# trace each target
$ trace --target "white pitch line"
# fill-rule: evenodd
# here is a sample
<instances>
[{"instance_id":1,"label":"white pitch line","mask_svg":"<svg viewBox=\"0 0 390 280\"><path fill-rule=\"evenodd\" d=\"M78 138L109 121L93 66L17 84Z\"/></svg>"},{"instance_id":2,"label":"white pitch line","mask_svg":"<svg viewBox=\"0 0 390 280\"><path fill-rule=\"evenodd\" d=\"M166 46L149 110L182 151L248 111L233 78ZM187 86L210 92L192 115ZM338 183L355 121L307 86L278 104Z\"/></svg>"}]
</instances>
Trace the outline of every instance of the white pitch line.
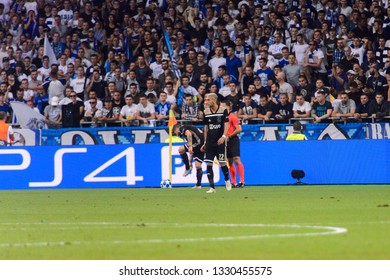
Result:
<instances>
[{"instance_id":1,"label":"white pitch line","mask_svg":"<svg viewBox=\"0 0 390 280\"><path fill-rule=\"evenodd\" d=\"M311 229L326 230L321 232L301 233L266 234L254 235L231 236L217 237L202 237L192 238L170 239L131 240L83 241L59 241L47 242L43 241L39 242L17 243L0 243L0 247L32 247L55 246L83 245L92 244L102 245L105 244L112 244L116 245L121 244L148 244L167 243L190 242L217 241L229 241L236 240L257 239L279 237L283 238L288 237L315 236L341 234L347 232L346 228L326 226L314 226L294 224L182 224L174 223L170 224L160 223L147 223L129 224L127 223L85 222L79 223L16 223L0 223L0 225L33 225L46 226L51 225L58 226L71 225L73 230L75 225L96 225L105 226L109 225L116 226L115 228L126 226L126 228L131 228L143 226L147 229L149 227L170 227L175 228L198 227L269 227L288 228Z\"/></svg>"}]
</instances>

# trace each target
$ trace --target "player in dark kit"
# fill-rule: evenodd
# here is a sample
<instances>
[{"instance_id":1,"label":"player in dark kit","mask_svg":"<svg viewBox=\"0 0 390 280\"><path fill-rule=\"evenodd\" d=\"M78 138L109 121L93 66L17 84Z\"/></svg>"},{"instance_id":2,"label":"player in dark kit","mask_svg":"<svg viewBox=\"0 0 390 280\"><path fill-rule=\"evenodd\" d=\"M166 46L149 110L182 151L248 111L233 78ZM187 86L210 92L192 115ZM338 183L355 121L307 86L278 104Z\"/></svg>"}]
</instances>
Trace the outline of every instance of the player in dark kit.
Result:
<instances>
[{"instance_id":1,"label":"player in dark kit","mask_svg":"<svg viewBox=\"0 0 390 280\"><path fill-rule=\"evenodd\" d=\"M230 191L232 187L229 178L229 173L226 161L226 141L229 125L228 114L226 109L219 106L218 101L218 96L214 93L210 93L206 95L204 102L205 107L204 114L204 136L205 142L202 147L202 151L205 151L205 161L207 165L207 175L210 185L210 190L206 193L215 193L214 179L213 166L214 158L217 157L223 173L224 174L225 186L228 191Z\"/></svg>"},{"instance_id":2,"label":"player in dark kit","mask_svg":"<svg viewBox=\"0 0 390 280\"><path fill-rule=\"evenodd\" d=\"M178 136L184 137L186 139L187 143L179 148L179 152L184 164L185 164L186 170L183 175L185 178L192 170L192 160L195 160L197 182L193 189L201 189L201 184L203 172L201 166L203 162L204 156L204 152L200 150L204 143L204 136L203 131L193 126L188 125L181 126L177 124L173 128L173 133ZM191 154L189 160L187 153Z\"/></svg>"}]
</instances>

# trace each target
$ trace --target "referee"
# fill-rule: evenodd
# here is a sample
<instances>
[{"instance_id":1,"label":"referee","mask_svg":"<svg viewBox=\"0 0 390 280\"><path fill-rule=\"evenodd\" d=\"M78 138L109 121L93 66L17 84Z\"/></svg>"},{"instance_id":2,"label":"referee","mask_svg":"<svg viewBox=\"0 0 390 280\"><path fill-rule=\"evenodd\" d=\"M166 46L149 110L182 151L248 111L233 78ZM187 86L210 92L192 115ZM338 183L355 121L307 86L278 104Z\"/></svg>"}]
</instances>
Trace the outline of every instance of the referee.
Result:
<instances>
[{"instance_id":1,"label":"referee","mask_svg":"<svg viewBox=\"0 0 390 280\"><path fill-rule=\"evenodd\" d=\"M243 188L245 184L244 175L244 166L241 160L240 155L240 141L238 136L242 130L241 122L239 118L232 112L233 104L230 100L226 100L221 104L226 106L227 110L229 115L228 114L229 122L229 128L227 136L228 141L227 142L227 157L229 165L229 170L232 188ZM239 184L236 183L236 168L240 179Z\"/></svg>"},{"instance_id":2,"label":"referee","mask_svg":"<svg viewBox=\"0 0 390 280\"><path fill-rule=\"evenodd\" d=\"M215 156L217 159L221 167L224 177L226 190L230 191L232 187L229 178L229 171L227 166L225 152L226 154L226 143L229 126L227 109L221 107L218 103L218 96L214 93L210 93L205 96L204 104L205 108L204 113L204 144L201 149L205 152L205 161L207 165L207 175L210 185L210 190L206 193L216 193L214 182L213 164Z\"/></svg>"},{"instance_id":3,"label":"referee","mask_svg":"<svg viewBox=\"0 0 390 280\"><path fill-rule=\"evenodd\" d=\"M14 140L13 130L11 125L7 124L6 121L7 116L6 112L2 111L0 113L0 145L4 146L10 143Z\"/></svg>"},{"instance_id":4,"label":"referee","mask_svg":"<svg viewBox=\"0 0 390 280\"><path fill-rule=\"evenodd\" d=\"M295 121L293 125L293 133L289 134L286 139L287 140L308 140L306 136L302 133L302 125L299 121Z\"/></svg>"}]
</instances>

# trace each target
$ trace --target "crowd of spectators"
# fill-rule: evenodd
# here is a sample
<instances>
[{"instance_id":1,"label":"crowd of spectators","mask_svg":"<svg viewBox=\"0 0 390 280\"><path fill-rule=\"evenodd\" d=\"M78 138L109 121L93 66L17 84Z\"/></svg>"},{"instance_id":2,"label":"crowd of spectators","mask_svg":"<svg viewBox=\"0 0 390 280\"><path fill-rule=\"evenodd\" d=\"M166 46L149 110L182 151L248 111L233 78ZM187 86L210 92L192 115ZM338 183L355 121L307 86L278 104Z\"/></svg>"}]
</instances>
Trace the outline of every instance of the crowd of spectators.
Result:
<instances>
[{"instance_id":1,"label":"crowd of spectators","mask_svg":"<svg viewBox=\"0 0 390 280\"><path fill-rule=\"evenodd\" d=\"M62 0L0 0L0 111L8 112L8 122L16 122L9 101L24 102L42 114L51 128L112 125L141 126L165 125L171 108L179 119L195 122L202 120L204 94L211 92L217 93L221 101L228 98L233 104L233 110L244 123L253 123L259 119L285 122L292 118L310 118L316 123L338 118L358 120L371 117L381 120L390 114L389 82L390 78L390 8L388 0L244 0L240 1L226 0ZM57 60L54 64L45 53L44 44L46 36ZM164 39L163 28L169 37L173 53L171 58ZM174 69L175 64L180 69L180 77Z\"/></svg>"}]
</instances>

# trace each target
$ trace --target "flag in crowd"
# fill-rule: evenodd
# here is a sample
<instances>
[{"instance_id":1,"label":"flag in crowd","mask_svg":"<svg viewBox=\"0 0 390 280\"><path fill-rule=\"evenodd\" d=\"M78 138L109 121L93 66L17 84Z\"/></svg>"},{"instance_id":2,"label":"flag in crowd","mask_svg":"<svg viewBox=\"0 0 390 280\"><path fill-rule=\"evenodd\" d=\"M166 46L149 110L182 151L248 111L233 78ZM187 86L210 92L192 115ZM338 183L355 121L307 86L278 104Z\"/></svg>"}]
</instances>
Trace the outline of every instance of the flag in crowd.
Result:
<instances>
[{"instance_id":1,"label":"flag in crowd","mask_svg":"<svg viewBox=\"0 0 390 280\"><path fill-rule=\"evenodd\" d=\"M160 26L161 26L168 53L168 54L170 58L173 70L175 75L177 79L180 79L181 75L181 73L178 67L178 65L176 59L175 59L173 51L170 40L169 35L163 23L161 14L159 9L157 6L157 12L159 19Z\"/></svg>"},{"instance_id":2,"label":"flag in crowd","mask_svg":"<svg viewBox=\"0 0 390 280\"><path fill-rule=\"evenodd\" d=\"M49 58L49 65L56 64L58 63L55 55L48 38L46 34L45 33L44 46L44 56L48 56Z\"/></svg>"},{"instance_id":3,"label":"flag in crowd","mask_svg":"<svg viewBox=\"0 0 390 280\"><path fill-rule=\"evenodd\" d=\"M21 128L26 129L40 129L47 128L45 121L45 117L41 114L30 107L26 104L22 102L13 101L15 102L10 102L12 108L15 116L16 116L17 121Z\"/></svg>"}]
</instances>

